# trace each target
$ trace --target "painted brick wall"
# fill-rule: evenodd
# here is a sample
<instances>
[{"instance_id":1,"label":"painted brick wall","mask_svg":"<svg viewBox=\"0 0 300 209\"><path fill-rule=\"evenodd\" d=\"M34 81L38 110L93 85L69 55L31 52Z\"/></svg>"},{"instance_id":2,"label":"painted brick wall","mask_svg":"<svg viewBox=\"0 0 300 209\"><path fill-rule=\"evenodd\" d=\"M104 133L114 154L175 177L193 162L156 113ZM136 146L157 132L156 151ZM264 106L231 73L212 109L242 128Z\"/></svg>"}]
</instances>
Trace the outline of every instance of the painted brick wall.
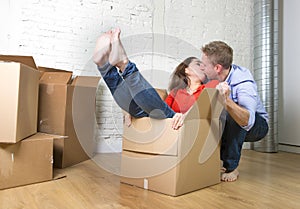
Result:
<instances>
[{"instance_id":1,"label":"painted brick wall","mask_svg":"<svg viewBox=\"0 0 300 209\"><path fill-rule=\"evenodd\" d=\"M212 40L221 39L229 43L234 48L234 61L239 64L252 69L252 37L253 3L248 0L230 0L226 1L216 0L130 0L126 1L116 0L26 0L22 1L12 0L2 0L1 9L0 54L15 54L32 55L39 66L44 66L73 71L78 75L100 75L91 60L96 39L99 34L113 27L119 26L122 30L122 38L130 59L136 62L143 74L155 87L166 88L170 74L177 64L184 58L190 55L200 56L200 46ZM98 124L97 131L98 151L102 152L111 151L120 151L121 147L122 125L122 113L112 98L104 83L100 82L97 94L96 113Z\"/></svg>"}]
</instances>

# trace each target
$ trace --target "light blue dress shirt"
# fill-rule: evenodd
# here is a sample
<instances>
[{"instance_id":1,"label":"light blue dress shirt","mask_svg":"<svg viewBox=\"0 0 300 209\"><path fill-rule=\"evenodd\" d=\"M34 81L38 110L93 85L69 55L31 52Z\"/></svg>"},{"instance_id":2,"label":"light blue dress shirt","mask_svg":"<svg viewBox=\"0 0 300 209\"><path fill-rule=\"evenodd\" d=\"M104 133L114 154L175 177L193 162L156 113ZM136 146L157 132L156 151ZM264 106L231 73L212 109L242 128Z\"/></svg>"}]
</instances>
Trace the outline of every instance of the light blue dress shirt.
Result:
<instances>
[{"instance_id":1,"label":"light blue dress shirt","mask_svg":"<svg viewBox=\"0 0 300 209\"><path fill-rule=\"evenodd\" d=\"M244 130L248 131L252 128L255 122L255 115L256 111L259 114L268 122L268 114L265 109L258 94L257 85L250 71L246 68L238 66L233 64L231 68L230 72L225 81L227 82L231 89L230 97L235 103L244 108L248 110L250 114L249 120L247 125L242 127Z\"/></svg>"}]
</instances>

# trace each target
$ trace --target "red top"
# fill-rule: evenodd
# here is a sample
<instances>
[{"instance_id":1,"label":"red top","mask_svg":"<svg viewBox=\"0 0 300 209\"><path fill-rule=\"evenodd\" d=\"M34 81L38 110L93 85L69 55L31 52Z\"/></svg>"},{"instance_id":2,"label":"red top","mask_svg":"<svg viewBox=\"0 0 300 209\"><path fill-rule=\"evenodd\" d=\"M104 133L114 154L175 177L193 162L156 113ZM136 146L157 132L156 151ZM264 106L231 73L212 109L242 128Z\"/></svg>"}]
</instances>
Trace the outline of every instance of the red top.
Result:
<instances>
[{"instance_id":1,"label":"red top","mask_svg":"<svg viewBox=\"0 0 300 209\"><path fill-rule=\"evenodd\" d=\"M188 93L186 89L178 89L176 93L175 90L173 90L171 91L165 100L165 101L175 112L186 113L194 103L197 99L204 88L215 88L219 81L215 80L213 80L205 84L204 84L198 87L198 89L191 95Z\"/></svg>"}]
</instances>

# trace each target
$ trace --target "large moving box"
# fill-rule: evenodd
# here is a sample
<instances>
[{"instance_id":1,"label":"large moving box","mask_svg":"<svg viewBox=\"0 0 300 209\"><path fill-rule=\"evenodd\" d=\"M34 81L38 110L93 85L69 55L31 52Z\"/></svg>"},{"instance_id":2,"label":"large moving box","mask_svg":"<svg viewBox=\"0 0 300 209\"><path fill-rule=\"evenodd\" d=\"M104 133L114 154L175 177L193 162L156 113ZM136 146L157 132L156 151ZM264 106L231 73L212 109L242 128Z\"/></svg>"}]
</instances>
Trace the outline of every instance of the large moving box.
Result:
<instances>
[{"instance_id":1,"label":"large moving box","mask_svg":"<svg viewBox=\"0 0 300 209\"><path fill-rule=\"evenodd\" d=\"M37 122L39 78L39 73L32 57L28 56L16 56L0 55L0 96L1 100L0 109L0 114L1 118L0 123L0 143L15 143L37 132Z\"/></svg>"},{"instance_id":2,"label":"large moving box","mask_svg":"<svg viewBox=\"0 0 300 209\"><path fill-rule=\"evenodd\" d=\"M183 126L178 130L172 130L171 125L172 119L159 120L148 118L133 119L131 127L124 126L122 159L121 168L121 182L166 194L176 196L203 188L220 182L220 152L219 143L221 134L219 117L223 108L218 99L218 93L216 89L205 89L187 114Z\"/></svg>"},{"instance_id":3,"label":"large moving box","mask_svg":"<svg viewBox=\"0 0 300 209\"><path fill-rule=\"evenodd\" d=\"M54 167L62 168L73 165L88 159L90 155L94 152L95 144L94 140L95 122L95 95L99 80L99 77L79 76L72 78L72 72L58 70L54 69L39 67L39 69L42 73L40 80L39 105L39 111L38 118L39 122L38 131L46 133L68 136L68 139L54 140Z\"/></svg>"},{"instance_id":4,"label":"large moving box","mask_svg":"<svg viewBox=\"0 0 300 209\"><path fill-rule=\"evenodd\" d=\"M31 136L16 143L12 144L8 144L4 143L0 144L0 189L2 189L24 185L51 180L53 177L53 141L57 136L50 135L41 133L37 133Z\"/></svg>"}]
</instances>

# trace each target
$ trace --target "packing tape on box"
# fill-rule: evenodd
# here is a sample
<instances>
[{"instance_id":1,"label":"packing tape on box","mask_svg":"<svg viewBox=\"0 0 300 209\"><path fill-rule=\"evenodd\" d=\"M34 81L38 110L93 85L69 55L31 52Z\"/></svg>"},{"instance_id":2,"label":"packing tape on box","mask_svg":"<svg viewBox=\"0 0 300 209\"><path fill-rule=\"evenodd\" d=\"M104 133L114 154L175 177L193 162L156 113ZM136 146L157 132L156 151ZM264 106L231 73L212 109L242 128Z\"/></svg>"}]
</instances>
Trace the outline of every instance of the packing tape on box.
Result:
<instances>
[{"instance_id":1,"label":"packing tape on box","mask_svg":"<svg viewBox=\"0 0 300 209\"><path fill-rule=\"evenodd\" d=\"M148 179L144 179L144 189L147 189L148 191Z\"/></svg>"}]
</instances>

